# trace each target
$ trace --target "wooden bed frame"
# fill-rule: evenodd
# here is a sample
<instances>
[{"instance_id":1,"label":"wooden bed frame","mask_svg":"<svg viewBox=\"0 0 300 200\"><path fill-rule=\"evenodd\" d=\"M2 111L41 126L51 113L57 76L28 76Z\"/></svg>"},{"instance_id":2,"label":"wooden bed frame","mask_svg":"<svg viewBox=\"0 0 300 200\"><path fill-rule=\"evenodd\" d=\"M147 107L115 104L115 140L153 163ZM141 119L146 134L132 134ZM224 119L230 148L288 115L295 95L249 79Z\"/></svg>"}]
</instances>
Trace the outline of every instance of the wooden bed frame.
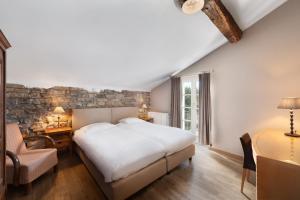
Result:
<instances>
[{"instance_id":1,"label":"wooden bed frame","mask_svg":"<svg viewBox=\"0 0 300 200\"><path fill-rule=\"evenodd\" d=\"M105 182L103 174L97 168L93 163L86 155L82 149L74 142L74 149L81 159L96 182L109 200L120 200L125 199L129 197L135 193L159 178L163 176L169 172L177 166L184 161L189 159L191 160L195 153L195 146L191 145L180 151L168 156L164 157L142 169L132 174L125 178L115 181L109 183ZM116 110L113 112L106 108L104 110L100 109L77 109L73 111L73 119L76 118L75 122L75 126L73 125L77 129L84 125L88 124L92 119L92 123L97 122L116 122L118 118L120 119L126 117L124 115L124 111L128 111L127 117L138 116L133 113L137 112L137 108L126 107L128 108L112 108ZM115 113L120 116L109 116L108 113ZM85 117L87 113L93 113L86 118ZM85 119L79 120L82 116ZM102 114L105 114L105 120L104 118ZM94 118L95 116L98 120Z\"/></svg>"}]
</instances>

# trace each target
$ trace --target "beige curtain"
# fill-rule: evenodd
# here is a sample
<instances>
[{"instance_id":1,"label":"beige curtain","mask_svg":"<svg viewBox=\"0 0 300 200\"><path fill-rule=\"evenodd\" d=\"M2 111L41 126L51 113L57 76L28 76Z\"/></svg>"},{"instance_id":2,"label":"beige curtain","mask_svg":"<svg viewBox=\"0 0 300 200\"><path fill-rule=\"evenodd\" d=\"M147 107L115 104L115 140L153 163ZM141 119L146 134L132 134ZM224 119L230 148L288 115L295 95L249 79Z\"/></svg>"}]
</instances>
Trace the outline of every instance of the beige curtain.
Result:
<instances>
[{"instance_id":1,"label":"beige curtain","mask_svg":"<svg viewBox=\"0 0 300 200\"><path fill-rule=\"evenodd\" d=\"M205 73L203 74L199 74L199 140L201 144L208 145L210 144L211 121L211 102L210 81L210 75L209 73Z\"/></svg>"},{"instance_id":2,"label":"beige curtain","mask_svg":"<svg viewBox=\"0 0 300 200\"><path fill-rule=\"evenodd\" d=\"M170 123L172 127L176 127L180 128L181 126L181 82L180 77L172 77L171 80L171 104Z\"/></svg>"}]
</instances>

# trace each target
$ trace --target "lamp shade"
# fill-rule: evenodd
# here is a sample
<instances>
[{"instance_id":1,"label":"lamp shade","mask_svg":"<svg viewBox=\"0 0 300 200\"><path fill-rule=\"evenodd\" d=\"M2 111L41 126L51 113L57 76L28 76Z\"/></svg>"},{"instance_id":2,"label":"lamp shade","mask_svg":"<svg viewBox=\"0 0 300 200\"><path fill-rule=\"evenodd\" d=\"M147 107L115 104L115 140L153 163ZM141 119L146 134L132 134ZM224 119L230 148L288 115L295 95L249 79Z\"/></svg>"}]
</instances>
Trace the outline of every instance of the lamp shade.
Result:
<instances>
[{"instance_id":1,"label":"lamp shade","mask_svg":"<svg viewBox=\"0 0 300 200\"><path fill-rule=\"evenodd\" d=\"M54 113L57 114L61 114L65 113L64 109L62 108L64 107L57 107L54 109Z\"/></svg>"},{"instance_id":2,"label":"lamp shade","mask_svg":"<svg viewBox=\"0 0 300 200\"><path fill-rule=\"evenodd\" d=\"M296 97L298 98L294 97L291 97L287 98L282 98L277 108L280 109L289 109L291 110L296 109L300 109L300 98Z\"/></svg>"},{"instance_id":3,"label":"lamp shade","mask_svg":"<svg viewBox=\"0 0 300 200\"><path fill-rule=\"evenodd\" d=\"M175 2L176 6L180 8L183 12L183 13L188 14L193 14L199 11L204 7L205 1L206 0L175 0Z\"/></svg>"}]
</instances>

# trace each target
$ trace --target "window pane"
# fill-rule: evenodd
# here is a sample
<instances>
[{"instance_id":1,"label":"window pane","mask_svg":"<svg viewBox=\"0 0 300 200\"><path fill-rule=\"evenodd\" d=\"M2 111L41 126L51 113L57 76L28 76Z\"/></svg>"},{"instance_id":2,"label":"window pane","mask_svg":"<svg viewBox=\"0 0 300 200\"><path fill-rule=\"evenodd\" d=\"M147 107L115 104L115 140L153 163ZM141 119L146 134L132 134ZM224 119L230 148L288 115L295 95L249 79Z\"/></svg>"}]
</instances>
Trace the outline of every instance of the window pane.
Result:
<instances>
[{"instance_id":1,"label":"window pane","mask_svg":"<svg viewBox=\"0 0 300 200\"><path fill-rule=\"evenodd\" d=\"M184 94L191 94L191 90L192 84L191 82L184 82L183 84L183 88Z\"/></svg>"},{"instance_id":2,"label":"window pane","mask_svg":"<svg viewBox=\"0 0 300 200\"><path fill-rule=\"evenodd\" d=\"M191 122L189 121L185 121L184 125L185 123L184 128L186 130L191 130Z\"/></svg>"},{"instance_id":3,"label":"window pane","mask_svg":"<svg viewBox=\"0 0 300 200\"><path fill-rule=\"evenodd\" d=\"M191 95L185 95L184 98L184 106L187 107L191 107Z\"/></svg>"},{"instance_id":4,"label":"window pane","mask_svg":"<svg viewBox=\"0 0 300 200\"><path fill-rule=\"evenodd\" d=\"M196 111L196 115L197 113L195 124L196 122L196 129L199 129L199 110L197 107Z\"/></svg>"},{"instance_id":5,"label":"window pane","mask_svg":"<svg viewBox=\"0 0 300 200\"><path fill-rule=\"evenodd\" d=\"M184 119L187 120L191 120L191 108L185 108L184 111L185 109L184 115Z\"/></svg>"}]
</instances>

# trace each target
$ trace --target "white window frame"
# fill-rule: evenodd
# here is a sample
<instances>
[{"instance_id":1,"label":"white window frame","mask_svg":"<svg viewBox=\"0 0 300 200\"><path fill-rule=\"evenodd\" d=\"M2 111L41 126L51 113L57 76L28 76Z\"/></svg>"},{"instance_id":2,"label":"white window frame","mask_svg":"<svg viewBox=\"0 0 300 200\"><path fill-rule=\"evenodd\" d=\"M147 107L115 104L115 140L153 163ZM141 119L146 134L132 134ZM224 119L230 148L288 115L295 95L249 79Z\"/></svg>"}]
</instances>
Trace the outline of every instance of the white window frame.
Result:
<instances>
[{"instance_id":1,"label":"white window frame","mask_svg":"<svg viewBox=\"0 0 300 200\"><path fill-rule=\"evenodd\" d=\"M181 124L182 122L182 128L185 129L185 122L191 122L191 127L190 131L196 135L198 135L198 118L197 109L199 109L198 102L197 92L199 91L199 79L197 75L192 75L194 76L185 76L181 78L182 92L181 96L182 100L181 110L182 114L182 119ZM185 87L185 82L190 82L191 84L191 94L185 94L184 85ZM191 95L191 107L185 107L185 96L188 96L186 95ZM191 110L191 119L189 120L185 118L185 108L190 108Z\"/></svg>"}]
</instances>

